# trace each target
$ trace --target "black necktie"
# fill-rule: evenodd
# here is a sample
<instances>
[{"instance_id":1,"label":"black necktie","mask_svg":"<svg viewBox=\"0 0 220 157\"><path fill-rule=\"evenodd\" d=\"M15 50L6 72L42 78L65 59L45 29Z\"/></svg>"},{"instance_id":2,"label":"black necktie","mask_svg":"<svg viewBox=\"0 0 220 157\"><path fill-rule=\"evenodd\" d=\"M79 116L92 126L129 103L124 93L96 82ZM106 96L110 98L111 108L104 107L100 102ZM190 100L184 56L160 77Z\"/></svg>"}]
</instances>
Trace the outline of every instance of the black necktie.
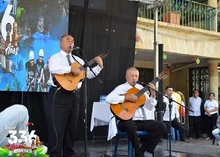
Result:
<instances>
[{"instance_id":1,"label":"black necktie","mask_svg":"<svg viewBox=\"0 0 220 157\"><path fill-rule=\"evenodd\" d=\"M68 60L69 65L71 65L70 55L65 56L67 57L67 62Z\"/></svg>"}]
</instances>

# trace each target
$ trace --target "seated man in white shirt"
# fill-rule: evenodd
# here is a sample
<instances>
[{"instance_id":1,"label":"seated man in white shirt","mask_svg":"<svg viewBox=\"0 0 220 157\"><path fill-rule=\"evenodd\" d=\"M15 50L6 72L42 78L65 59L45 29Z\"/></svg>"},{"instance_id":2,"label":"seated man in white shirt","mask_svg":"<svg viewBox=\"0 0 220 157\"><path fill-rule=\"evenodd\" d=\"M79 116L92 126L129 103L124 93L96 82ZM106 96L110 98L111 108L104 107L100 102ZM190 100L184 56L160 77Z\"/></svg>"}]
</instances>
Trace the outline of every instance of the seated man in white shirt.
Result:
<instances>
[{"instance_id":1,"label":"seated man in white shirt","mask_svg":"<svg viewBox=\"0 0 220 157\"><path fill-rule=\"evenodd\" d=\"M169 116L170 114L169 109L169 105L170 103L168 98L166 98L168 97L172 99L170 100L175 100L172 102L171 103L171 125L174 129L179 130L180 136L180 141L185 141L185 130L184 126L180 123L179 112L176 105L179 105L174 102L176 100L174 99L176 98L172 97L173 91L173 87L171 86L167 86L165 91L167 97L166 97L164 95L163 100L163 101L166 105L165 112L163 118L164 123L169 127L169 122L170 116ZM169 138L168 137L168 133L165 133L164 136L165 139ZM167 130L169 130L168 128Z\"/></svg>"},{"instance_id":2,"label":"seated man in white shirt","mask_svg":"<svg viewBox=\"0 0 220 157\"><path fill-rule=\"evenodd\" d=\"M159 142L166 130L166 125L162 122L152 120L150 116L147 114L148 110L146 109L151 110L155 107L156 103L155 96L155 91L153 90L156 87L151 83L149 83L149 85L152 89L150 89L151 95L150 97L146 92L144 94L146 98L146 100L143 105L137 108L136 109L135 113L132 119L126 120L121 120L120 118L118 125L118 129L121 131L126 131L128 139L132 142L132 145L135 150L135 157L144 157L144 152L146 151L150 153L153 153L155 148ZM135 84L139 77L139 72L136 68L132 67L131 67L127 69L125 78L127 82L118 86L107 96L106 101L107 103L114 104L129 102L135 103L139 101L138 96L134 93L130 94L126 94L129 90L133 88L137 88L139 90L143 89L143 85ZM144 140L143 144L139 148L139 142L137 132L138 130L151 132L147 136L147 140Z\"/></svg>"}]
</instances>

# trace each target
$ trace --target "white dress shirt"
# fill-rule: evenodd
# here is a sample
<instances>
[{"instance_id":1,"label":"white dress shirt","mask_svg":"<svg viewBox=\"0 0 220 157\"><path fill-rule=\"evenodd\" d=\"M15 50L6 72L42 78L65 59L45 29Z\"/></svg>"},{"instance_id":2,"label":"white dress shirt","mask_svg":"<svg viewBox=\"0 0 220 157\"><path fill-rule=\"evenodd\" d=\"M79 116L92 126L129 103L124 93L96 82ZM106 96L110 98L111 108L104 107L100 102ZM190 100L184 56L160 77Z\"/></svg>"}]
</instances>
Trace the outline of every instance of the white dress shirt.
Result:
<instances>
[{"instance_id":1,"label":"white dress shirt","mask_svg":"<svg viewBox=\"0 0 220 157\"><path fill-rule=\"evenodd\" d=\"M201 116L201 107L202 99L199 97L196 98L193 96L189 98L189 109L190 107L189 114L189 116ZM195 112L191 112L190 110L192 110L193 111Z\"/></svg>"},{"instance_id":2,"label":"white dress shirt","mask_svg":"<svg viewBox=\"0 0 220 157\"><path fill-rule=\"evenodd\" d=\"M127 93L129 89L133 88L134 87L130 85L126 82L126 83L120 85L115 88L106 98L106 102L110 104L116 104L123 103L125 100L125 96L123 95ZM157 102L155 98L149 97L149 95L145 92L144 94L146 98L146 102L143 104L143 108L146 114L146 118L147 120L154 119L154 115L155 107ZM144 120L144 115L142 113L142 109L139 107L138 107L133 117L133 120ZM140 90L143 89L143 86L138 84L136 84L135 87L136 88Z\"/></svg>"},{"instance_id":3,"label":"white dress shirt","mask_svg":"<svg viewBox=\"0 0 220 157\"><path fill-rule=\"evenodd\" d=\"M70 73L71 71L71 67L68 62L66 57L68 54L61 50L59 50L61 51L51 56L49 64L49 69L50 73L55 74L61 74ZM71 56L70 59L72 63L77 62L82 65L84 65L84 61L80 58L78 56L74 56L74 58L70 55ZM99 65L98 65L93 68L92 69L96 75L98 75L102 69ZM90 79L95 77L95 76L89 68L87 66L87 78L89 78ZM48 82L49 85L56 86L53 81L51 77L50 80ZM77 87L78 89L81 88L82 84L80 81Z\"/></svg>"},{"instance_id":4,"label":"white dress shirt","mask_svg":"<svg viewBox=\"0 0 220 157\"><path fill-rule=\"evenodd\" d=\"M169 101L167 97L163 96L163 102L166 103L166 107L165 112L163 117L163 121L169 121ZM171 114L171 122L175 117L178 118L179 118L179 110L178 112L177 105L179 105L174 102L171 102L172 107ZM175 101L176 101L174 97L171 96L171 98Z\"/></svg>"}]
</instances>

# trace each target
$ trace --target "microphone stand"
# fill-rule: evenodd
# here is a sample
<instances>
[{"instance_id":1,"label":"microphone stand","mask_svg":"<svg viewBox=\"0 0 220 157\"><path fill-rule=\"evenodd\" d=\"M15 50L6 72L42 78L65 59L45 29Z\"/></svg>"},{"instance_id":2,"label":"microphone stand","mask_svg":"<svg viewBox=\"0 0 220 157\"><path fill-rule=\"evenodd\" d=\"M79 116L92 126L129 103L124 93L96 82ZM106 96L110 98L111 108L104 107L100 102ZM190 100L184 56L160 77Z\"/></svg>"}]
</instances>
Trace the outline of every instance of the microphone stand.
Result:
<instances>
[{"instance_id":1,"label":"microphone stand","mask_svg":"<svg viewBox=\"0 0 220 157\"><path fill-rule=\"evenodd\" d=\"M85 132L84 137L85 135L85 150L84 148L85 157L87 156L87 149L88 143L87 132L88 128L87 121L87 105L88 101L87 94L87 78L86 80L87 74L87 67L89 68L91 72L92 72L99 82L100 83L104 83L101 80L96 77L97 76L89 65L89 64L84 54L82 49L80 48L76 49L75 51L79 56L80 58L84 60L84 64L83 66L85 70L85 79L83 79L84 81L84 101L85 109L84 107L85 111L85 117L84 121L85 125L84 126ZM81 56L78 52L79 51L79 49L82 54ZM74 56L73 58L77 61ZM71 52L72 56L74 55Z\"/></svg>"},{"instance_id":2,"label":"microphone stand","mask_svg":"<svg viewBox=\"0 0 220 157\"><path fill-rule=\"evenodd\" d=\"M145 82L144 85L146 85L148 88L153 90L157 93L164 96L165 97L169 100L169 122L168 129L169 133L168 131L169 137L168 135L169 145L169 155L168 157L175 157L173 156L172 156L171 151L171 132L170 134L171 130L171 124L172 126L171 119L171 115L172 107L171 103L174 102L183 107L187 109L192 112L195 112L193 111L187 107L177 102L171 98L161 92L156 90L157 89L154 89L147 84Z\"/></svg>"},{"instance_id":3,"label":"microphone stand","mask_svg":"<svg viewBox=\"0 0 220 157\"><path fill-rule=\"evenodd\" d=\"M169 96L163 95L166 96L168 98L169 102L169 120L168 131L168 135L169 147L168 145L169 151L169 157L173 157L171 153L171 135L172 137L171 130L172 123L171 120L172 122L171 117L172 107L171 102L172 104L173 99L168 97Z\"/></svg>"}]
</instances>

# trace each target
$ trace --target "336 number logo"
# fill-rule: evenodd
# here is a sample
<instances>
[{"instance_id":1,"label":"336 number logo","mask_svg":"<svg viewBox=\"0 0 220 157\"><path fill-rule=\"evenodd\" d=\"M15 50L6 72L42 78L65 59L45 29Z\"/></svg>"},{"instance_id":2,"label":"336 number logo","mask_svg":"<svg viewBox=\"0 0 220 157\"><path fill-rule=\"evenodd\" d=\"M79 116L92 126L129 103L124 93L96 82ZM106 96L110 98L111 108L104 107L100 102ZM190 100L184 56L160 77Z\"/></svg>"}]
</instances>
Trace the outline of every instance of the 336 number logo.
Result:
<instances>
[{"instance_id":1,"label":"336 number logo","mask_svg":"<svg viewBox=\"0 0 220 157\"><path fill-rule=\"evenodd\" d=\"M28 135L26 130L19 130L18 134L20 134L19 139L18 138L16 135L17 135L17 130L9 130L10 138L9 140L8 138L8 143L12 144L14 143L18 143L16 142L21 143L21 142L28 143L26 142L32 143L32 139L34 138L35 140L37 135L35 133L36 130L32 130L30 134L31 135Z\"/></svg>"}]
</instances>

